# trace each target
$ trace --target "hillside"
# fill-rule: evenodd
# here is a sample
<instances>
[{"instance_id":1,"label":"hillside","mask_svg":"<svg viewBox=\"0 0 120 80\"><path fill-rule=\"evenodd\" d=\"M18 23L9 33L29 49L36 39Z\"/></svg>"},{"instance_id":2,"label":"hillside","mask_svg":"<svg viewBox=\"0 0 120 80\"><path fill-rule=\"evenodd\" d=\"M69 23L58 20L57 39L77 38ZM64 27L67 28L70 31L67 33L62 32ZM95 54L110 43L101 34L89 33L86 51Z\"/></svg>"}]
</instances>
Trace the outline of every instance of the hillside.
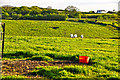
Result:
<instances>
[{"instance_id":1,"label":"hillside","mask_svg":"<svg viewBox=\"0 0 120 80\"><path fill-rule=\"evenodd\" d=\"M5 51L4 55L2 68L3 70L3 75L5 75L1 77L7 76L10 78L14 77L13 78L21 76L30 77L44 77L56 79L60 78L64 79L64 78L68 79L70 78L75 79L84 78L84 79L88 78L92 79L93 78L100 79L98 78L106 79L115 80L113 79L118 79L118 74L119 70L118 63L118 39L89 39L73 38L53 37L43 37L23 36L16 36L8 37L8 35L5 39ZM79 57L77 56L86 56L86 55L90 57L90 64L80 64L78 63ZM14 76L15 75L20 75L18 76Z\"/></svg>"},{"instance_id":2,"label":"hillside","mask_svg":"<svg viewBox=\"0 0 120 80\"><path fill-rule=\"evenodd\" d=\"M55 79L72 79L70 78L77 79L82 78L84 79L89 78L93 79L91 78L100 79L98 78L107 79L119 79L118 76L119 69L118 64L118 39L103 39L106 38L118 38L118 33L117 29L110 26L106 26L94 24L77 22L63 21L54 21L22 20L1 20L6 23L5 42L3 58L2 65L2 76L5 80L9 78L13 78L15 80L14 78L23 78L25 77L29 78L34 77L38 78L41 77L45 77ZM82 64L78 63L79 59L79 56L89 56L90 60L89 64ZM78 34L78 38L70 38L70 33L74 34ZM81 33L82 35L83 33L84 37L82 40L80 37Z\"/></svg>"},{"instance_id":3,"label":"hillside","mask_svg":"<svg viewBox=\"0 0 120 80\"><path fill-rule=\"evenodd\" d=\"M77 34L79 38L81 34L83 34L85 38L118 38L118 31L117 29L110 26L104 26L95 24L83 23L77 22L61 21L47 21L31 20L4 20L2 21L6 23L6 36L35 36L52 37L69 37L71 33L72 34Z\"/></svg>"}]
</instances>

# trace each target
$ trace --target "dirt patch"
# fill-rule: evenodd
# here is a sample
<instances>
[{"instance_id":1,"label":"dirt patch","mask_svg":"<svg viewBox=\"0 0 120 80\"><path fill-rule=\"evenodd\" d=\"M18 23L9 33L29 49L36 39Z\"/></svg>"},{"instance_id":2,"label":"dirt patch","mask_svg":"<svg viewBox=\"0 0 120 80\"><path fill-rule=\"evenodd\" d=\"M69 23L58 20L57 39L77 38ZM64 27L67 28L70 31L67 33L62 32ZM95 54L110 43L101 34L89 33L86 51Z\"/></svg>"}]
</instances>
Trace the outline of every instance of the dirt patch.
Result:
<instances>
[{"instance_id":1,"label":"dirt patch","mask_svg":"<svg viewBox=\"0 0 120 80\"><path fill-rule=\"evenodd\" d=\"M29 77L34 75L26 75L32 72L30 71L32 71L38 66L55 66L64 67L66 65L79 65L79 63L78 62L64 61L43 61L29 60L18 60L14 61L4 60L2 62L2 75L24 75ZM36 77L42 77L40 76L33 76Z\"/></svg>"}]
</instances>

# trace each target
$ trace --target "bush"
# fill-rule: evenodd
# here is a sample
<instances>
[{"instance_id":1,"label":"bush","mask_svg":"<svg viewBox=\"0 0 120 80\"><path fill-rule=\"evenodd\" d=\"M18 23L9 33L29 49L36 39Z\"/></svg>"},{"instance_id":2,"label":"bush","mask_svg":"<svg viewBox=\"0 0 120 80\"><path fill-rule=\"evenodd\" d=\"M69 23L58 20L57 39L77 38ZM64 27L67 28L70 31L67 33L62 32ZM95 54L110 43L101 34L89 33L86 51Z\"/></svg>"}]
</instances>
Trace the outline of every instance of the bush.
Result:
<instances>
[{"instance_id":1,"label":"bush","mask_svg":"<svg viewBox=\"0 0 120 80\"><path fill-rule=\"evenodd\" d=\"M32 15L26 14L28 15L24 15L24 16L19 19L21 19L34 20L49 20L53 21L51 20L59 21L63 21L67 20L67 16L65 15L52 14L44 15L38 14L40 15Z\"/></svg>"}]
</instances>

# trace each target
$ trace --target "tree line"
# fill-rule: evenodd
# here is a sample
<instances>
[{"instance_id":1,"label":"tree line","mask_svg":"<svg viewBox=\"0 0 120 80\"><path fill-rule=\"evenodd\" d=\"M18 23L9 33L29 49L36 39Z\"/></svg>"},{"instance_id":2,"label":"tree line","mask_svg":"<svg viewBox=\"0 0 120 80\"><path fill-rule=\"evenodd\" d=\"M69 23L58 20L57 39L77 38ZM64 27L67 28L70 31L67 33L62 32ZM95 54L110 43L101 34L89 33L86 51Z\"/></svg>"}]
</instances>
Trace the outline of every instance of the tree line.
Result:
<instances>
[{"instance_id":1,"label":"tree line","mask_svg":"<svg viewBox=\"0 0 120 80\"><path fill-rule=\"evenodd\" d=\"M35 6L30 7L24 6L18 7L6 6L4 7L2 7L2 19L17 19L15 20L22 19L35 19L36 18L37 20L37 17L42 16L40 17L44 16L44 17L49 14L49 15L52 14L53 15L54 14L58 14L58 11L55 9L39 8L41 7Z\"/></svg>"},{"instance_id":2,"label":"tree line","mask_svg":"<svg viewBox=\"0 0 120 80\"><path fill-rule=\"evenodd\" d=\"M25 19L34 20L67 20L67 18L101 18L101 17L97 15L89 16L85 15L88 14L95 14L95 13L94 11L86 12L80 12L78 8L74 6L68 6L64 9L66 10L60 10L54 9L53 10L51 6L49 6L46 8L41 8L37 6L33 6L29 7L25 6L18 7L8 6L2 6L2 19L21 20L27 20Z\"/></svg>"},{"instance_id":3,"label":"tree line","mask_svg":"<svg viewBox=\"0 0 120 80\"><path fill-rule=\"evenodd\" d=\"M67 17L73 17L71 18L79 17L79 13L77 12L77 8L73 7L75 6L70 6L66 8L66 9L61 11L56 9L52 9L50 6L47 8L41 8L37 6L28 7L26 6L17 7L7 6L3 6L2 9L2 19L16 19L14 20L23 19L43 19L47 20L45 19L52 20L58 20L56 19L61 20L66 20ZM70 10L68 10L69 7Z\"/></svg>"}]
</instances>

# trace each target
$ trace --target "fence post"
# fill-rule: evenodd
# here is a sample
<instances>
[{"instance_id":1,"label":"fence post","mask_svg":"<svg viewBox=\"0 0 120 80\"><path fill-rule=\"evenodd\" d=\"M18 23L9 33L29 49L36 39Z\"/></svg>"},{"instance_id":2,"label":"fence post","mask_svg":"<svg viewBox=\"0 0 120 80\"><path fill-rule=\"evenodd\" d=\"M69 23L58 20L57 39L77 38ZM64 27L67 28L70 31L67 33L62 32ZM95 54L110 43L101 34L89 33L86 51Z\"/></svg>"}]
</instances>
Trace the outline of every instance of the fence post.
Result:
<instances>
[{"instance_id":1,"label":"fence post","mask_svg":"<svg viewBox=\"0 0 120 80\"><path fill-rule=\"evenodd\" d=\"M4 42L5 30L5 23L2 23L1 25L3 29L3 36L0 37L4 37L2 39L2 57L3 59L3 54L4 46Z\"/></svg>"},{"instance_id":2,"label":"fence post","mask_svg":"<svg viewBox=\"0 0 120 80\"><path fill-rule=\"evenodd\" d=\"M1 33L1 42L2 40L2 31Z\"/></svg>"}]
</instances>

